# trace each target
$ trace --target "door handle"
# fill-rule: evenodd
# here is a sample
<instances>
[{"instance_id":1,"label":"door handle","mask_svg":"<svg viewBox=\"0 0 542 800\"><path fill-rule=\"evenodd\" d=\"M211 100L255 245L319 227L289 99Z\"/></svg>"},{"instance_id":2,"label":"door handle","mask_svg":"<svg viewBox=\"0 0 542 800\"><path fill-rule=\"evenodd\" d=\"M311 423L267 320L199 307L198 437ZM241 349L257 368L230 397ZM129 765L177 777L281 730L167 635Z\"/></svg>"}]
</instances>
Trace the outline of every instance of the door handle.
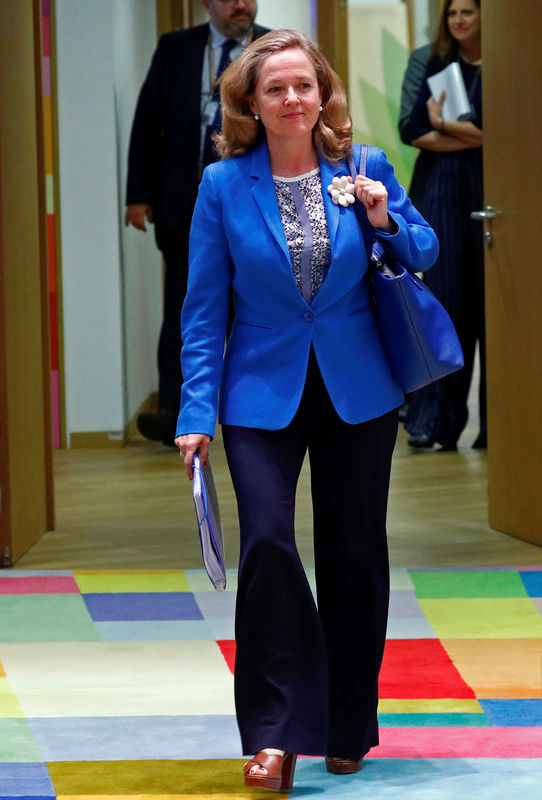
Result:
<instances>
[{"instance_id":1,"label":"door handle","mask_svg":"<svg viewBox=\"0 0 542 800\"><path fill-rule=\"evenodd\" d=\"M474 220L487 221L492 220L498 215L493 206L487 205L484 210L471 212L471 218Z\"/></svg>"}]
</instances>

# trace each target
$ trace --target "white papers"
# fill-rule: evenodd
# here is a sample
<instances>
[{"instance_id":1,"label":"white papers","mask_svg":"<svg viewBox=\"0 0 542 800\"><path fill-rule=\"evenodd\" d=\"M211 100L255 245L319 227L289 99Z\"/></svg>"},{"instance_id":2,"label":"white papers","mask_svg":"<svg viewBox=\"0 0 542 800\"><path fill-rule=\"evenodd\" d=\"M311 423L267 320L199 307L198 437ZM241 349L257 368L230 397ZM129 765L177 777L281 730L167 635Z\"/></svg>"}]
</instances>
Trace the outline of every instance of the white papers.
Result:
<instances>
[{"instance_id":1,"label":"white papers","mask_svg":"<svg viewBox=\"0 0 542 800\"><path fill-rule=\"evenodd\" d=\"M224 561L224 553L223 534L216 491L213 476L209 462L202 467L199 451L196 451L193 464L193 482L192 487L204 565L208 575L216 591L224 591L226 587L226 577Z\"/></svg>"},{"instance_id":2,"label":"white papers","mask_svg":"<svg viewBox=\"0 0 542 800\"><path fill-rule=\"evenodd\" d=\"M456 120L466 116L470 116L471 109L464 83L460 67L458 62L452 62L443 70L427 79L430 90L434 99L438 101L443 91L446 91L446 96L442 108L442 118L446 121Z\"/></svg>"}]
</instances>

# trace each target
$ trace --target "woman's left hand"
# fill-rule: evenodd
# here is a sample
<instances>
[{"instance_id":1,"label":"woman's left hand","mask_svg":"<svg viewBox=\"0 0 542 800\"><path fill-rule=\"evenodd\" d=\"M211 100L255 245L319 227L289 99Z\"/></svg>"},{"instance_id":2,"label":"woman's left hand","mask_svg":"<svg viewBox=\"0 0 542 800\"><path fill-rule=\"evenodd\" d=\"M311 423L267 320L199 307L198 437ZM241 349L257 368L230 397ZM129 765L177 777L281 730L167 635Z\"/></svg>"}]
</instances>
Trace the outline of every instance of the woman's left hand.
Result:
<instances>
[{"instance_id":1,"label":"woman's left hand","mask_svg":"<svg viewBox=\"0 0 542 800\"><path fill-rule=\"evenodd\" d=\"M357 175L355 182L355 187L356 195L366 210L368 221L373 227L385 230L394 230L395 226L388 215L388 193L386 188L382 182L378 181L374 181L365 176Z\"/></svg>"}]
</instances>

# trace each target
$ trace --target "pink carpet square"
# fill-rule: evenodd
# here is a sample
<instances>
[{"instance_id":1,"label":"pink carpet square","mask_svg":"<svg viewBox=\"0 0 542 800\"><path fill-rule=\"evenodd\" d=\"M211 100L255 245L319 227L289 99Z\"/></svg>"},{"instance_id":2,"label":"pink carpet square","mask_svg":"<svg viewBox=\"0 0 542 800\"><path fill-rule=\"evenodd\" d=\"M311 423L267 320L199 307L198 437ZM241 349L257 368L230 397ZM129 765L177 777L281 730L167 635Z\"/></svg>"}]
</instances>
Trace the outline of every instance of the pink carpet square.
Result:
<instances>
[{"instance_id":1,"label":"pink carpet square","mask_svg":"<svg viewBox=\"0 0 542 800\"><path fill-rule=\"evenodd\" d=\"M69 594L73 593L80 594L77 583L72 576L37 576L35 577L24 577L0 578L0 594L5 595L40 594Z\"/></svg>"},{"instance_id":2,"label":"pink carpet square","mask_svg":"<svg viewBox=\"0 0 542 800\"><path fill-rule=\"evenodd\" d=\"M542 751L542 727L460 727L432 728L412 727L382 727L380 731L380 745L370 751L370 758L402 758L406 759L421 758L431 759L458 758L540 758Z\"/></svg>"}]
</instances>

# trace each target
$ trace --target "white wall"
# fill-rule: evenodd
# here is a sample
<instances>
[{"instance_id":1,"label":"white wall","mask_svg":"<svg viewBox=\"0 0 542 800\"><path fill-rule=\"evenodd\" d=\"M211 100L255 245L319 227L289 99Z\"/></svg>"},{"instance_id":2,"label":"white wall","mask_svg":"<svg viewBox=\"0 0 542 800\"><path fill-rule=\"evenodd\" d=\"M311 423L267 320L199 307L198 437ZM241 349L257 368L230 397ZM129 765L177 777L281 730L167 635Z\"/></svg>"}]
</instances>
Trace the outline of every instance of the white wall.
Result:
<instances>
[{"instance_id":1,"label":"white wall","mask_svg":"<svg viewBox=\"0 0 542 800\"><path fill-rule=\"evenodd\" d=\"M156 45L155 0L56 0L61 214L62 234L63 309L67 435L76 432L111 432L117 436L150 393L157 389L156 353L161 316L161 258L155 246L152 229L146 234L124 228L122 221L129 136L136 100ZM295 27L316 38L316 0L259 0L258 22L272 28Z\"/></svg>"},{"instance_id":2,"label":"white wall","mask_svg":"<svg viewBox=\"0 0 542 800\"><path fill-rule=\"evenodd\" d=\"M284 28L289 28L300 30L312 39L316 39L317 34L316 23L316 0L278 0L258 0L258 7L257 22L262 25L273 29Z\"/></svg>"},{"instance_id":3,"label":"white wall","mask_svg":"<svg viewBox=\"0 0 542 800\"><path fill-rule=\"evenodd\" d=\"M140 89L146 75L157 41L155 0L115 0L113 4L113 45L118 166L118 201L122 263L126 419L130 420L150 393L157 390L158 376L156 357L158 339L162 316L162 258L155 244L152 224L145 234L131 227L127 228L121 223L124 212L128 146L135 107Z\"/></svg>"},{"instance_id":4,"label":"white wall","mask_svg":"<svg viewBox=\"0 0 542 800\"><path fill-rule=\"evenodd\" d=\"M117 193L118 181L116 157L112 43L112 3L108 0L56 0L57 32L61 219L62 225L62 299L63 309L67 431L122 431L124 421L120 266Z\"/></svg>"},{"instance_id":5,"label":"white wall","mask_svg":"<svg viewBox=\"0 0 542 800\"><path fill-rule=\"evenodd\" d=\"M414 46L418 47L429 42L435 32L435 31L430 30L430 24L428 0L414 0L413 6L414 12Z\"/></svg>"}]
</instances>

